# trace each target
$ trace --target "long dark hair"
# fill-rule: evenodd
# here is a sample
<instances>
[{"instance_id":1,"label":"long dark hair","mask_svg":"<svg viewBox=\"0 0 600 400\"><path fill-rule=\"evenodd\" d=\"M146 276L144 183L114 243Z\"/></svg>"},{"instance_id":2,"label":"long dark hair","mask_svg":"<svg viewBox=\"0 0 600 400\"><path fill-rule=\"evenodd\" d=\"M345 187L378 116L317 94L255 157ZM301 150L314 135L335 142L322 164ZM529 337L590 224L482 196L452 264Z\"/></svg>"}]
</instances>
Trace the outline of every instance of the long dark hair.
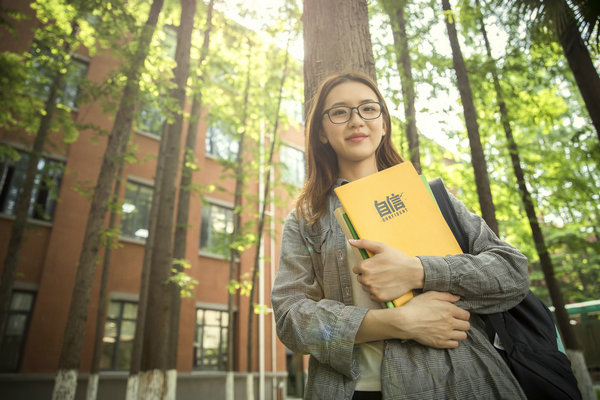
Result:
<instances>
[{"instance_id":1,"label":"long dark hair","mask_svg":"<svg viewBox=\"0 0 600 400\"><path fill-rule=\"evenodd\" d=\"M312 224L327 212L327 203L326 199L340 173L336 154L329 143L324 144L318 139L323 132L322 117L326 98L333 88L343 83L350 82L358 82L364 84L373 90L382 106L382 116L385 126L385 134L376 151L377 169L382 170L402 162L402 158L393 145L391 139L391 119L386 103L376 85L369 77L361 73L352 72L330 76L322 82L318 89L310 112L307 120L306 129L307 176L297 201L296 206L297 215Z\"/></svg>"}]
</instances>

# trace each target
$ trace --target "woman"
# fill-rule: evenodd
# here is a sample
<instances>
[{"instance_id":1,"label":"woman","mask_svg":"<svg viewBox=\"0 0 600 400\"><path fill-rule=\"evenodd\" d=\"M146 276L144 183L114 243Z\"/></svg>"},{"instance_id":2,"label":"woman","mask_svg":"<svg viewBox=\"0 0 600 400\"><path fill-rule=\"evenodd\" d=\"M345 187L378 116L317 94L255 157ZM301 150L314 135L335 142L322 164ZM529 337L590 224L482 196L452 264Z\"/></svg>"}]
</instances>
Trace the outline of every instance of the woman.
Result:
<instances>
[{"instance_id":1,"label":"woman","mask_svg":"<svg viewBox=\"0 0 600 400\"><path fill-rule=\"evenodd\" d=\"M280 263L271 296L280 339L290 350L310 354L308 381L304 398L317 399L514 399L525 398L522 390L504 362L488 340L481 320L475 313L492 313L512 308L524 297L528 289L527 260L519 251L497 238L480 217L468 212L460 202L453 198L453 204L468 238L470 254L442 257L423 256L409 257L385 244L362 239L348 243L332 213L340 204L332 188L392 166L403 160L392 146L390 115L379 90L369 78L360 74L350 73L331 77L321 84L307 122L307 178L294 210L284 224ZM405 305L394 309L382 309L380 304L398 297L409 290L423 291ZM350 245L370 250L375 256L363 261L354 259Z\"/></svg>"}]
</instances>

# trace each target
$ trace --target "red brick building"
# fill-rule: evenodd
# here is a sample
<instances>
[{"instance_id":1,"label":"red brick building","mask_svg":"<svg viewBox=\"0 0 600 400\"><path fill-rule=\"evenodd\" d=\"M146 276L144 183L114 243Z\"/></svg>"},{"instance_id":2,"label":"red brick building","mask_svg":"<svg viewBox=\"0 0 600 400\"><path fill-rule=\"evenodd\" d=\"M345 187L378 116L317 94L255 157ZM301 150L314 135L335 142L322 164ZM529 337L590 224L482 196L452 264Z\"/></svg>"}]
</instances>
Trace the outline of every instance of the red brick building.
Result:
<instances>
[{"instance_id":1,"label":"red brick building","mask_svg":"<svg viewBox=\"0 0 600 400\"><path fill-rule=\"evenodd\" d=\"M59 133L55 133L38 166L40 178L36 184L24 243L22 247L8 324L0 343L0 392L8 398L48 398L58 363L90 202L78 189L85 183L93 185L98 175L107 139L83 129L74 143L64 144ZM236 371L246 371L248 300L246 296L236 296L235 321L227 322L227 305L228 259L219 253L219 240L231 230L234 182L230 179L220 182L223 167L219 160L237 149L218 122L208 127L206 118L199 123L196 154L200 171L194 174L193 183L207 186L218 182L228 190L194 196L189 211L190 215L185 257L191 264L188 274L198 281L191 298L182 300L178 352L178 399L200 393L219 397L224 393L227 329L234 329ZM131 136L141 163L126 164L119 196L123 208L118 220L121 226L120 247L112 251L108 289L110 300L104 333L99 390L99 398L123 398L134 332L141 271L160 135L153 127L160 126L153 118L155 114L142 114ZM255 393L267 399L280 398L284 393L286 370L286 350L276 337L271 313L258 316L254 331L255 360L253 370ZM19 151L22 156L19 161L0 159L0 261L5 259L17 199L33 138L29 133L0 130L0 145ZM273 195L288 206L277 209L269 198L269 212L274 218L265 230L259 289L259 301L270 307L269 294L279 250L282 219L292 207L292 198L277 189ZM298 186L304 176L303 137L302 127L288 127L278 132L284 168L276 169L274 179ZM0 50L22 53L31 49L35 24L33 12L26 2L10 1L6 8L17 8L33 18L15 23L17 36L2 30ZM81 358L78 398L85 393L86 372L90 371L102 265L98 264L91 298ZM80 48L73 59L76 66L68 71L95 82L101 82L116 65L108 53L90 57L85 48ZM75 97L68 99L69 93L78 93L76 86L65 88L64 103L71 102L73 118L80 122L90 122L110 132L112 118L104 113L99 105L93 103L78 110ZM239 263L241 276L253 269L255 248L242 252ZM236 373L236 398L245 398L246 374ZM264 182L254 181L246 189L258 196ZM44 181L53 181L59 195L53 200Z\"/></svg>"}]
</instances>

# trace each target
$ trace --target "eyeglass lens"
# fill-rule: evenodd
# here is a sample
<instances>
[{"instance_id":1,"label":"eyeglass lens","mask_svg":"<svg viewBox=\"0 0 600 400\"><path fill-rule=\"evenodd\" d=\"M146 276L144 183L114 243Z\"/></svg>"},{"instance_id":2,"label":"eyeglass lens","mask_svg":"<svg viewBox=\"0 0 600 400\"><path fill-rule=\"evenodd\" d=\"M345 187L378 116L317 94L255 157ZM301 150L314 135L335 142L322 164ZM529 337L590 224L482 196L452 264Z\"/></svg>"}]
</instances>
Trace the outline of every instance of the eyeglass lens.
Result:
<instances>
[{"instance_id":1,"label":"eyeglass lens","mask_svg":"<svg viewBox=\"0 0 600 400\"><path fill-rule=\"evenodd\" d=\"M381 112L381 108L380 104L375 102L361 104L356 107L340 106L332 108L327 112L332 123L342 123L346 122L351 119L352 111L354 109L356 109L360 117L366 120L376 119L380 116Z\"/></svg>"}]
</instances>

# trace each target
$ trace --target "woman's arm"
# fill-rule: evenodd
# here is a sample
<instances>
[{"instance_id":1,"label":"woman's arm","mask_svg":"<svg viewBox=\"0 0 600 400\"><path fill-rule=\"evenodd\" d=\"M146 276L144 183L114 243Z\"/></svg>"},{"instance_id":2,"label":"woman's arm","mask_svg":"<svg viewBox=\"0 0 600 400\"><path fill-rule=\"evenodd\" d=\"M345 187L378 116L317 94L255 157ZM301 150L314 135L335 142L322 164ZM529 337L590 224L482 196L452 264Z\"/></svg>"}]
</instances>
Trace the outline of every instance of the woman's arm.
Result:
<instances>
[{"instance_id":1,"label":"woman's arm","mask_svg":"<svg viewBox=\"0 0 600 400\"><path fill-rule=\"evenodd\" d=\"M459 342L467 338L466 331L470 329L469 321L470 313L452 304L460 299L459 297L448 293L429 291L413 298L408 303L401 307L390 309L369 310L366 314L356 336L357 343L379 340L392 339L412 339L427 346L439 348L458 348Z\"/></svg>"},{"instance_id":2,"label":"woman's arm","mask_svg":"<svg viewBox=\"0 0 600 400\"><path fill-rule=\"evenodd\" d=\"M529 288L528 263L527 259L520 251L497 237L481 217L468 211L464 205L452 195L450 196L455 210L468 240L469 246L469 254L443 257L419 257L423 265L425 277L424 290L447 291L461 296L460 306L468 310L479 313L491 313L508 310L520 302L527 293Z\"/></svg>"},{"instance_id":3,"label":"woman's arm","mask_svg":"<svg viewBox=\"0 0 600 400\"><path fill-rule=\"evenodd\" d=\"M468 320L470 314L451 303L458 301L458 297L445 293L430 292L413 299L406 305L397 309L368 310L362 307L348 306L339 301L324 298L321 282L314 270L310 251L306 246L299 228L299 223L293 212L284 225L281 256L277 274L271 294L271 298L279 338L287 347L296 352L307 353L349 377L359 373L352 361L354 344L369 341L389 339L412 339L429 346L440 348L448 348L457 347L459 341L466 339L466 332L470 327Z\"/></svg>"},{"instance_id":4,"label":"woman's arm","mask_svg":"<svg viewBox=\"0 0 600 400\"><path fill-rule=\"evenodd\" d=\"M355 336L367 310L363 308L345 305L341 302L324 298L322 283L314 270L311 254L304 241L295 213L291 213L284 225L280 260L271 295L271 299L279 338L287 347L296 352L309 353L320 362L330 366L350 378L358 373L357 368L352 369L352 358Z\"/></svg>"},{"instance_id":5,"label":"woman's arm","mask_svg":"<svg viewBox=\"0 0 600 400\"><path fill-rule=\"evenodd\" d=\"M452 196L450 196L469 243L469 254L451 255L444 257L430 256L408 257L403 253L382 243L365 240L349 241L352 245L370 250L375 256L361 262L352 270L361 276L360 282L375 301L389 301L413 289L421 289L428 291L449 292L460 296L459 306L473 312L484 313L491 313L510 309L524 298L528 289L527 259L522 253L497 237L480 217L467 211L464 205Z\"/></svg>"}]
</instances>

